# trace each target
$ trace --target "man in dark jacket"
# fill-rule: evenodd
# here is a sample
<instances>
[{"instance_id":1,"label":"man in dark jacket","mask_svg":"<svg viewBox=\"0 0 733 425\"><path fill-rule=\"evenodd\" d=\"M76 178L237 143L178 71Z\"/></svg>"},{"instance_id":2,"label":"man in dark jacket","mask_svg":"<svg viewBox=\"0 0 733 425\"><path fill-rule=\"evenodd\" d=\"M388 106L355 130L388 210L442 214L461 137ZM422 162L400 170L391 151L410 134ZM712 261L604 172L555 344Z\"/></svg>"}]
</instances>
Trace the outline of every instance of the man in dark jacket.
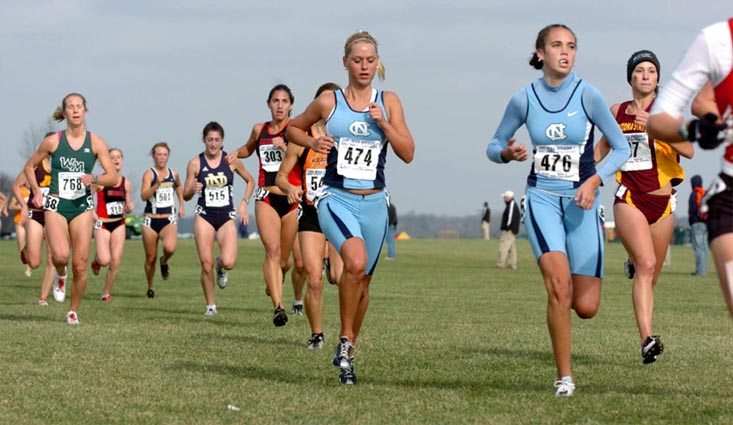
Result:
<instances>
[{"instance_id":1,"label":"man in dark jacket","mask_svg":"<svg viewBox=\"0 0 733 425\"><path fill-rule=\"evenodd\" d=\"M386 238L388 249L388 253L387 260L394 260L396 257L396 250L395 243L396 231L396 227L398 223L397 214L396 208L391 201L388 206L388 228Z\"/></svg>"},{"instance_id":2,"label":"man in dark jacket","mask_svg":"<svg viewBox=\"0 0 733 425\"><path fill-rule=\"evenodd\" d=\"M490 215L491 213L488 202L484 202L483 206L482 217L481 222L482 220L482 235L484 240L490 240Z\"/></svg>"},{"instance_id":3,"label":"man in dark jacket","mask_svg":"<svg viewBox=\"0 0 733 425\"><path fill-rule=\"evenodd\" d=\"M692 275L704 276L707 274L708 252L707 240L708 236L707 228L705 222L705 214L700 212L700 206L701 200L706 192L702 185L702 177L699 175L694 175L691 180L692 191L689 198L688 207L688 219L691 229L691 241L695 257L695 270Z\"/></svg>"},{"instance_id":4,"label":"man in dark jacket","mask_svg":"<svg viewBox=\"0 0 733 425\"><path fill-rule=\"evenodd\" d=\"M499 258L496 264L496 268L505 268L508 266L513 269L517 269L517 253L515 239L519 231L520 219L520 211L514 199L514 193L511 191L506 191L503 195L504 201L506 205L502 218L500 229L501 229L501 237L499 247Z\"/></svg>"}]
</instances>

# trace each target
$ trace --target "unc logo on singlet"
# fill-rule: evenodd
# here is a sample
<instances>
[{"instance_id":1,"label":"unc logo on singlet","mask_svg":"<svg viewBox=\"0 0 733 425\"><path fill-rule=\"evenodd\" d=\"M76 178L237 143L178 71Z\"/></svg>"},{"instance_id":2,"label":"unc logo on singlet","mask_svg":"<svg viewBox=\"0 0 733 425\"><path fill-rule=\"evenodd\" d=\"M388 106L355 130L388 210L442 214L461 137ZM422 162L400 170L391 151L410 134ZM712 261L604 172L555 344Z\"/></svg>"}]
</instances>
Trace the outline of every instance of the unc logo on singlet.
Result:
<instances>
[{"instance_id":1,"label":"unc logo on singlet","mask_svg":"<svg viewBox=\"0 0 733 425\"><path fill-rule=\"evenodd\" d=\"M228 206L230 197L229 196L228 178L223 172L219 172L216 174L209 174L204 178L206 187L205 187L204 192L205 202L207 207L217 207Z\"/></svg>"},{"instance_id":2,"label":"unc logo on singlet","mask_svg":"<svg viewBox=\"0 0 733 425\"><path fill-rule=\"evenodd\" d=\"M553 141L563 140L567 139L567 135L565 133L566 125L561 123L555 123L550 125L546 128L545 133L546 137Z\"/></svg>"},{"instance_id":3,"label":"unc logo on singlet","mask_svg":"<svg viewBox=\"0 0 733 425\"><path fill-rule=\"evenodd\" d=\"M349 132L355 136L360 137L366 137L370 135L369 129L369 125L367 122L359 121L354 121L349 126Z\"/></svg>"}]
</instances>

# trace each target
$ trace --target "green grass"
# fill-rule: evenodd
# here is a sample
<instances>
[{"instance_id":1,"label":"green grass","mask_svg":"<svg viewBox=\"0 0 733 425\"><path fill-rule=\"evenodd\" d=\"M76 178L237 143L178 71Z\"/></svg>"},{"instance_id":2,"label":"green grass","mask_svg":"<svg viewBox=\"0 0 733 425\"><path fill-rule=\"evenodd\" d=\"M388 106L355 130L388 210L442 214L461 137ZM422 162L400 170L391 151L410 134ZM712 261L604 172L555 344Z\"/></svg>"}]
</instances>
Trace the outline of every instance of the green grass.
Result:
<instances>
[{"instance_id":1,"label":"green grass","mask_svg":"<svg viewBox=\"0 0 733 425\"><path fill-rule=\"evenodd\" d=\"M733 423L733 402L730 397L733 369L731 326L714 273L703 279L688 275L694 264L690 247L673 247L672 265L664 269L657 288L654 330L665 338L666 352L655 365L642 365L630 294L631 282L622 276L623 247L609 243L601 308L594 320L573 319L573 363L577 386L576 395L568 400L553 397L554 365L545 320L546 295L526 240L519 240L520 263L518 271L494 269L497 241L461 240L398 240L398 260L381 262L372 284L370 307L355 355L359 384L350 388L338 384L338 371L329 364L339 325L335 286L325 287L327 348L315 352L305 349L310 330L304 317L292 317L285 328L273 327L271 304L265 294L261 269L263 250L259 241L240 241L239 265L230 273L229 288L217 291L218 317L204 317L205 304L199 282L199 268L193 241L180 241L177 254L171 261L171 281L156 280L156 299L146 299L141 241L129 241L111 304L98 300L104 281L92 275L79 314L81 325L73 328L63 321L69 304L36 307L41 270L26 279L13 242L0 242L0 327L3 337L0 352L0 423L256 423L357 423L361 424L440 423L588 423ZM286 301L292 298L292 289L286 284ZM230 403L242 411L227 410Z\"/></svg>"}]
</instances>

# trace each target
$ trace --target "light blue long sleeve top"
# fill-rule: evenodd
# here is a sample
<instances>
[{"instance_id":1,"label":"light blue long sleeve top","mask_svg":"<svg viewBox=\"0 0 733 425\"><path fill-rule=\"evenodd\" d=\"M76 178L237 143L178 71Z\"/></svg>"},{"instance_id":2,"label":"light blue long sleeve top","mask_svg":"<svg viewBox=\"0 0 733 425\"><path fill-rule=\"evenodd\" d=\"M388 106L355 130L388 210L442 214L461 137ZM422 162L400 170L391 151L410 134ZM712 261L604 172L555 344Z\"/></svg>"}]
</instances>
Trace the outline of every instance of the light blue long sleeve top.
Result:
<instances>
[{"instance_id":1,"label":"light blue long sleeve top","mask_svg":"<svg viewBox=\"0 0 733 425\"><path fill-rule=\"evenodd\" d=\"M504 163L500 153L508 146L508 141L522 125L526 125L533 148L533 160L527 181L528 185L551 190L560 190L576 188L591 176L597 173L603 182L607 181L628 158L630 154L629 146L600 92L592 86L571 73L563 83L556 87L549 86L544 78L540 78L520 90L511 98L503 117L486 151L488 158L496 163ZM542 153L554 149L574 149L572 145L577 145L577 152L575 180L559 178L557 173L545 173L540 164L541 159L537 154L539 148ZM596 125L607 139L612 150L601 167L597 171L593 157L594 132ZM547 166L547 161L541 164Z\"/></svg>"}]
</instances>

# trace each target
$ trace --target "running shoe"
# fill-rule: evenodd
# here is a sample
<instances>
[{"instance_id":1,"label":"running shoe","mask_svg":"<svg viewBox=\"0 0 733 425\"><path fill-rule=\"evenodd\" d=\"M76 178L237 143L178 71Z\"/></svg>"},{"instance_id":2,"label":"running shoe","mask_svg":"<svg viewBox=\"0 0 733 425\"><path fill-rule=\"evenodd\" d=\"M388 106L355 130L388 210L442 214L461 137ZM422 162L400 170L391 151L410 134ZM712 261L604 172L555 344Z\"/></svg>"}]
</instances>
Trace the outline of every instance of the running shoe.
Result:
<instances>
[{"instance_id":1,"label":"running shoe","mask_svg":"<svg viewBox=\"0 0 733 425\"><path fill-rule=\"evenodd\" d=\"M61 276L57 273L54 279L52 291L55 301L60 303L64 301L66 292L65 287L66 287L65 283L67 279L67 275Z\"/></svg>"},{"instance_id":2,"label":"running shoe","mask_svg":"<svg viewBox=\"0 0 733 425\"><path fill-rule=\"evenodd\" d=\"M302 300L299 304L295 301L294 300L292 307L291 313L294 315L303 315L304 306L302 302Z\"/></svg>"},{"instance_id":3,"label":"running shoe","mask_svg":"<svg viewBox=\"0 0 733 425\"><path fill-rule=\"evenodd\" d=\"M38 305L39 307L43 307L48 306L48 303L46 299L44 298L40 298L38 301Z\"/></svg>"},{"instance_id":4,"label":"running shoe","mask_svg":"<svg viewBox=\"0 0 733 425\"><path fill-rule=\"evenodd\" d=\"M575 388L575 384L567 378L563 378L562 380L559 380L554 383L554 387L556 388L555 395L557 397L569 397L573 395Z\"/></svg>"},{"instance_id":5,"label":"running shoe","mask_svg":"<svg viewBox=\"0 0 733 425\"><path fill-rule=\"evenodd\" d=\"M279 307L274 310L273 323L276 327L280 327L284 326L287 322L288 318L285 311L282 307Z\"/></svg>"},{"instance_id":6,"label":"running shoe","mask_svg":"<svg viewBox=\"0 0 733 425\"><path fill-rule=\"evenodd\" d=\"M150 288L151 289L148 289L146 294L148 298L152 298L151 299L155 297L155 293L154 289Z\"/></svg>"},{"instance_id":7,"label":"running shoe","mask_svg":"<svg viewBox=\"0 0 733 425\"><path fill-rule=\"evenodd\" d=\"M30 278L32 275L32 271L30 267L31 266L27 266L24 272L24 275L28 278Z\"/></svg>"},{"instance_id":8,"label":"running shoe","mask_svg":"<svg viewBox=\"0 0 733 425\"><path fill-rule=\"evenodd\" d=\"M91 264L91 269L93 273L95 276L99 275L100 270L101 268L100 264L95 259Z\"/></svg>"},{"instance_id":9,"label":"running shoe","mask_svg":"<svg viewBox=\"0 0 733 425\"><path fill-rule=\"evenodd\" d=\"M352 362L352 367L346 370L342 370L339 376L340 381L342 384L349 385L355 385L357 381Z\"/></svg>"},{"instance_id":10,"label":"running shoe","mask_svg":"<svg viewBox=\"0 0 733 425\"><path fill-rule=\"evenodd\" d=\"M218 313L217 309L215 305L211 305L213 306L207 306L205 313L205 316L214 316L218 314Z\"/></svg>"},{"instance_id":11,"label":"running shoe","mask_svg":"<svg viewBox=\"0 0 733 425\"><path fill-rule=\"evenodd\" d=\"M307 348L310 350L321 349L324 345L325 341L323 333L313 333L310 340L309 339Z\"/></svg>"},{"instance_id":12,"label":"running shoe","mask_svg":"<svg viewBox=\"0 0 733 425\"><path fill-rule=\"evenodd\" d=\"M624 264L624 275L629 279L633 279L635 275L635 267L633 263L632 263L630 259L627 259Z\"/></svg>"},{"instance_id":13,"label":"running shoe","mask_svg":"<svg viewBox=\"0 0 733 425\"><path fill-rule=\"evenodd\" d=\"M66 316L66 320L68 324L73 325L77 325L80 323L78 319L77 313L73 311L69 311Z\"/></svg>"},{"instance_id":14,"label":"running shoe","mask_svg":"<svg viewBox=\"0 0 733 425\"><path fill-rule=\"evenodd\" d=\"M217 257L215 261L216 261L216 267L217 282L218 286L222 289L226 288L228 281L228 271L222 268L220 264L220 257Z\"/></svg>"},{"instance_id":15,"label":"running shoe","mask_svg":"<svg viewBox=\"0 0 733 425\"><path fill-rule=\"evenodd\" d=\"M664 346L661 340L660 336L649 336L643 341L641 348L641 353L643 360L643 364L649 364L653 363L657 360L657 356L661 355L664 350Z\"/></svg>"},{"instance_id":16,"label":"running shoe","mask_svg":"<svg viewBox=\"0 0 733 425\"><path fill-rule=\"evenodd\" d=\"M160 258L160 269L161 275L164 280L168 280L170 274L169 271L169 266L167 263L163 265L162 258L161 256Z\"/></svg>"},{"instance_id":17,"label":"running shoe","mask_svg":"<svg viewBox=\"0 0 733 425\"><path fill-rule=\"evenodd\" d=\"M336 283L333 279L331 275L330 268L330 259L326 258L323 261L323 271L325 274L327 280L331 285L335 285Z\"/></svg>"},{"instance_id":18,"label":"running shoe","mask_svg":"<svg viewBox=\"0 0 733 425\"><path fill-rule=\"evenodd\" d=\"M352 369L352 357L353 345L349 342L347 338L342 336L339 340L339 342L336 347L335 355L332 362L334 366L342 369L342 371Z\"/></svg>"},{"instance_id":19,"label":"running shoe","mask_svg":"<svg viewBox=\"0 0 733 425\"><path fill-rule=\"evenodd\" d=\"M111 297L109 294L102 294L100 298L103 301L107 302L111 301L112 298Z\"/></svg>"},{"instance_id":20,"label":"running shoe","mask_svg":"<svg viewBox=\"0 0 733 425\"><path fill-rule=\"evenodd\" d=\"M24 249L20 251L20 257L22 264L26 265L28 264L26 254L25 249Z\"/></svg>"}]
</instances>

